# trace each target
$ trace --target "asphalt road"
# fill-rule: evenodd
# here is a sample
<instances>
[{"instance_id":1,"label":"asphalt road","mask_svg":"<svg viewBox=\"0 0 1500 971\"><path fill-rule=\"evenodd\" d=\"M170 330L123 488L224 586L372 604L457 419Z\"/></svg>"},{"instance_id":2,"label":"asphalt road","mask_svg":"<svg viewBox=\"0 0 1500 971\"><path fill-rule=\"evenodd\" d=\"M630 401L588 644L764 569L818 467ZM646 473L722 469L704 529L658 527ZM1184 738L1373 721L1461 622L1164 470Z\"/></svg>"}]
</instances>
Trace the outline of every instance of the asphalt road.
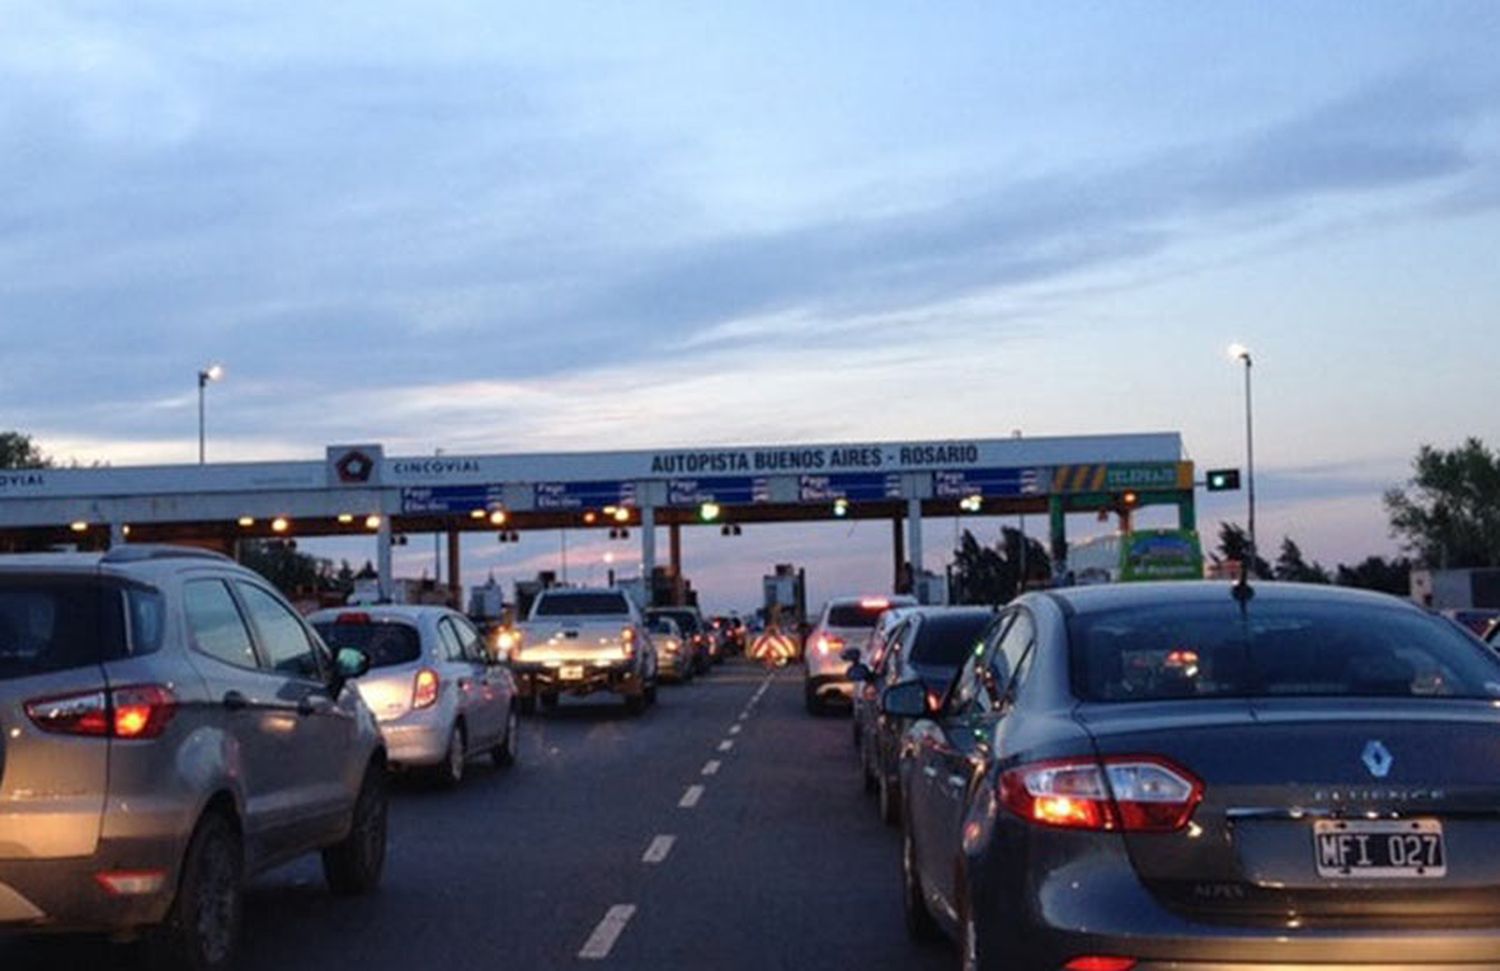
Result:
<instances>
[{"instance_id":1,"label":"asphalt road","mask_svg":"<svg viewBox=\"0 0 1500 971\"><path fill-rule=\"evenodd\" d=\"M662 687L659 705L639 719L629 718L612 699L566 701L558 711L524 721L520 762L507 771L474 764L464 785L451 793L403 783L393 793L388 868L382 890L367 899L345 900L328 895L315 859L298 862L257 879L247 899L244 971L332 967L391 969L597 968L604 969L938 969L955 965L951 951L909 944L901 922L898 835L881 825L857 778L847 718L810 718L802 708L800 672L789 668L772 678L747 662L733 662L691 685ZM0 941L0 965L8 971L33 968L140 966L138 954L96 942L69 940Z\"/></svg>"}]
</instances>

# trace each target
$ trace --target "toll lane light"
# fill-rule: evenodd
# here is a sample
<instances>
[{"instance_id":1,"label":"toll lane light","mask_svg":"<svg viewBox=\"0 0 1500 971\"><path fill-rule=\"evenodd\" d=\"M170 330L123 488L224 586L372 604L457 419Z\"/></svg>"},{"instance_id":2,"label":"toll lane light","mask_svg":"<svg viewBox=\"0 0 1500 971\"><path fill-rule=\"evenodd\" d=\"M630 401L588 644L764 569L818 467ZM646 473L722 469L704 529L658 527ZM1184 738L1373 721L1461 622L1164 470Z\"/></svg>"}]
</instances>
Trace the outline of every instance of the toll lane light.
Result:
<instances>
[{"instance_id":1,"label":"toll lane light","mask_svg":"<svg viewBox=\"0 0 1500 971\"><path fill-rule=\"evenodd\" d=\"M503 526L508 520L508 515L506 511L502 509L495 509L490 512L488 517L491 524L497 526Z\"/></svg>"},{"instance_id":2,"label":"toll lane light","mask_svg":"<svg viewBox=\"0 0 1500 971\"><path fill-rule=\"evenodd\" d=\"M705 522L711 522L717 520L721 513L721 507L717 503L709 501L701 504L699 510L700 519Z\"/></svg>"},{"instance_id":3,"label":"toll lane light","mask_svg":"<svg viewBox=\"0 0 1500 971\"><path fill-rule=\"evenodd\" d=\"M368 530L377 530L381 527L382 519L380 515L371 514L365 520L365 525Z\"/></svg>"},{"instance_id":4,"label":"toll lane light","mask_svg":"<svg viewBox=\"0 0 1500 971\"><path fill-rule=\"evenodd\" d=\"M840 518L847 516L849 509L849 503L847 499L842 497L835 500L833 507L833 515Z\"/></svg>"},{"instance_id":5,"label":"toll lane light","mask_svg":"<svg viewBox=\"0 0 1500 971\"><path fill-rule=\"evenodd\" d=\"M278 516L272 520L271 525L272 532L281 533L286 532L290 527L290 523L288 519L284 517Z\"/></svg>"}]
</instances>

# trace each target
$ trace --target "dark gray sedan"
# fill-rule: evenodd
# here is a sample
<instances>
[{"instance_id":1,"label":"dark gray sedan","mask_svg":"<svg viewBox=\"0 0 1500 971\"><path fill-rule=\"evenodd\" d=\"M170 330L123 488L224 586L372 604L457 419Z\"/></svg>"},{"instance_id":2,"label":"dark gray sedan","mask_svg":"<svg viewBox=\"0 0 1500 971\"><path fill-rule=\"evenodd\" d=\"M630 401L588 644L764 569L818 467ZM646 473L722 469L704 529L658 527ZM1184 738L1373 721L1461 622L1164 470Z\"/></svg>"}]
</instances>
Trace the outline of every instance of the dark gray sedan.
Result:
<instances>
[{"instance_id":1,"label":"dark gray sedan","mask_svg":"<svg viewBox=\"0 0 1500 971\"><path fill-rule=\"evenodd\" d=\"M1392 597L1323 587L1191 583L1083 588L1025 595L1004 612L1005 629L966 665L941 711L933 712L920 680L893 686L882 697L886 712L918 719L904 738L901 771L906 803L903 852L907 922L915 937L956 936L965 967L1121 971L1135 968L1500 968L1500 660L1448 623Z\"/></svg>"}]
</instances>

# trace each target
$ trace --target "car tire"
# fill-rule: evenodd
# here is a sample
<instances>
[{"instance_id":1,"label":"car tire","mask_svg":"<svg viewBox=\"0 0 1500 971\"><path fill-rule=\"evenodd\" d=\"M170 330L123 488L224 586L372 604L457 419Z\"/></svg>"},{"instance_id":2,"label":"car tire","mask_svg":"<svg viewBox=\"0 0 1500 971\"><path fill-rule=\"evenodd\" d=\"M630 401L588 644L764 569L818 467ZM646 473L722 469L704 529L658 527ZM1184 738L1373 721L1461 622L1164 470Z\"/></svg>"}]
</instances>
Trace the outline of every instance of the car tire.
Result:
<instances>
[{"instance_id":1,"label":"car tire","mask_svg":"<svg viewBox=\"0 0 1500 971\"><path fill-rule=\"evenodd\" d=\"M654 678L643 690L644 699L648 706L653 706L657 704L658 700L658 682Z\"/></svg>"},{"instance_id":2,"label":"car tire","mask_svg":"<svg viewBox=\"0 0 1500 971\"><path fill-rule=\"evenodd\" d=\"M915 855L915 849L909 827L903 827L902 852L903 892L903 909L906 929L910 938L923 944L942 940L942 931L927 906Z\"/></svg>"},{"instance_id":3,"label":"car tire","mask_svg":"<svg viewBox=\"0 0 1500 971\"><path fill-rule=\"evenodd\" d=\"M872 759L865 745L861 745L860 754L861 773L864 791L868 794L877 793L878 783L875 773L872 768Z\"/></svg>"},{"instance_id":4,"label":"car tire","mask_svg":"<svg viewBox=\"0 0 1500 971\"><path fill-rule=\"evenodd\" d=\"M822 716L826 710L824 705L817 695L816 691L810 683L804 687L804 694L806 709L809 714L815 716Z\"/></svg>"},{"instance_id":5,"label":"car tire","mask_svg":"<svg viewBox=\"0 0 1500 971\"><path fill-rule=\"evenodd\" d=\"M550 711L557 709L560 701L559 696L556 692L545 692L539 696L540 705L543 710Z\"/></svg>"},{"instance_id":6,"label":"car tire","mask_svg":"<svg viewBox=\"0 0 1500 971\"><path fill-rule=\"evenodd\" d=\"M523 715L534 715L537 709L537 700L535 695L529 695L517 698L517 704L519 713Z\"/></svg>"},{"instance_id":7,"label":"car tire","mask_svg":"<svg viewBox=\"0 0 1500 971\"><path fill-rule=\"evenodd\" d=\"M876 767L875 777L879 816L886 825L893 827L900 826L902 819L902 815L897 785L892 781L882 767Z\"/></svg>"},{"instance_id":8,"label":"car tire","mask_svg":"<svg viewBox=\"0 0 1500 971\"><path fill-rule=\"evenodd\" d=\"M508 711L505 733L500 743L491 750L491 759L498 768L505 768L514 765L517 760L519 743L518 735L519 731L519 714L514 706Z\"/></svg>"},{"instance_id":9,"label":"car tire","mask_svg":"<svg viewBox=\"0 0 1500 971\"><path fill-rule=\"evenodd\" d=\"M326 881L332 893L343 896L364 895L374 890L381 881L386 857L388 810L384 767L372 764L367 770L357 798L350 831L344 840L323 850L322 861Z\"/></svg>"},{"instance_id":10,"label":"car tire","mask_svg":"<svg viewBox=\"0 0 1500 971\"><path fill-rule=\"evenodd\" d=\"M467 741L465 728L461 722L456 722L450 733L447 747L442 760L434 769L435 780L442 788L455 788L461 783L465 774L467 762Z\"/></svg>"},{"instance_id":11,"label":"car tire","mask_svg":"<svg viewBox=\"0 0 1500 971\"><path fill-rule=\"evenodd\" d=\"M633 717L639 716L645 711L646 705L646 699L643 691L641 694L628 694L624 696L624 705L626 713Z\"/></svg>"},{"instance_id":12,"label":"car tire","mask_svg":"<svg viewBox=\"0 0 1500 971\"><path fill-rule=\"evenodd\" d=\"M231 821L220 812L210 812L203 817L194 831L184 855L177 892L166 919L148 938L148 966L176 971L217 971L233 966L242 930L243 888L243 849L240 837Z\"/></svg>"}]
</instances>

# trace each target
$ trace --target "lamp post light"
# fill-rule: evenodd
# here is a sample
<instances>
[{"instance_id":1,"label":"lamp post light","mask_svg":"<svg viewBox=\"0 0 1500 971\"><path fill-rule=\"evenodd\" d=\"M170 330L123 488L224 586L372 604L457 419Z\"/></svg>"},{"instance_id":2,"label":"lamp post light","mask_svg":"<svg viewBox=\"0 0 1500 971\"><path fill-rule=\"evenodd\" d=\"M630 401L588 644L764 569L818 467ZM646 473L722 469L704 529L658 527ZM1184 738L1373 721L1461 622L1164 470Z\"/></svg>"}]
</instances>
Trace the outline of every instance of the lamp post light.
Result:
<instances>
[{"instance_id":1,"label":"lamp post light","mask_svg":"<svg viewBox=\"0 0 1500 971\"><path fill-rule=\"evenodd\" d=\"M206 459L205 389L208 383L219 381L224 377L225 371L221 364L213 363L197 372L198 386L198 411L199 465L205 464Z\"/></svg>"},{"instance_id":2,"label":"lamp post light","mask_svg":"<svg viewBox=\"0 0 1500 971\"><path fill-rule=\"evenodd\" d=\"M1258 559L1258 550L1255 513L1255 489L1252 394L1252 373L1253 363L1250 348L1237 342L1228 346L1229 359L1244 362L1244 381L1248 519L1248 556L1242 572L1247 577L1253 573Z\"/></svg>"}]
</instances>

